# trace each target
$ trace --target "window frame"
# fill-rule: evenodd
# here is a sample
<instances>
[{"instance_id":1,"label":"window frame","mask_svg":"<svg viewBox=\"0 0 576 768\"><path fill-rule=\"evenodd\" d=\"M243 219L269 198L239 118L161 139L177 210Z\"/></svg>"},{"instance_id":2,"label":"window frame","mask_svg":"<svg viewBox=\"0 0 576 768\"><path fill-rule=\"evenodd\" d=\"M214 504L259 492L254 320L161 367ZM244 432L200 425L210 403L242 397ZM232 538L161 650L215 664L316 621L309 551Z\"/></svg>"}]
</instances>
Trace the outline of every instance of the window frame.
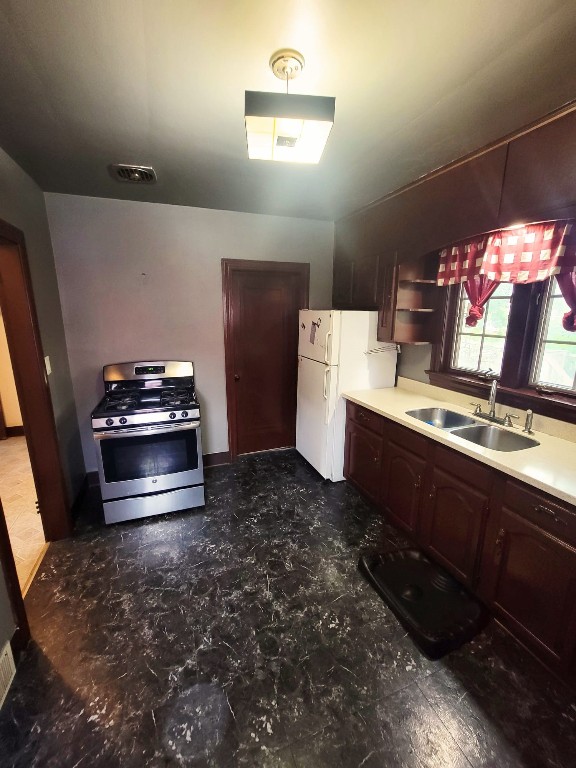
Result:
<instances>
[{"instance_id":1,"label":"window frame","mask_svg":"<svg viewBox=\"0 0 576 768\"><path fill-rule=\"evenodd\" d=\"M514 284L500 380L498 402L520 410L532 409L537 413L549 417L571 422L576 421L576 396L555 390L547 390L529 384L532 362L535 351L542 301L548 281L526 284ZM460 283L445 289L445 296L439 329L439 340L433 347L430 369L428 373L431 384L469 395L477 399L487 400L491 382L471 373L451 368L451 358L456 330Z\"/></svg>"}]
</instances>

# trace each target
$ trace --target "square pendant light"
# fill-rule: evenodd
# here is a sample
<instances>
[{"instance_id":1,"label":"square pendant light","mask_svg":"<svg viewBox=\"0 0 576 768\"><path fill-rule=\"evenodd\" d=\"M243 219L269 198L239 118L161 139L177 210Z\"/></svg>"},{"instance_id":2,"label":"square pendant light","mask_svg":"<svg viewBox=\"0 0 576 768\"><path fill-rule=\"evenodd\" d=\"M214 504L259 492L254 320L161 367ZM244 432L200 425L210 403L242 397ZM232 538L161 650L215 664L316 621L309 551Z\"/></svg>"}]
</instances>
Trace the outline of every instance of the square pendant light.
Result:
<instances>
[{"instance_id":1,"label":"square pendant light","mask_svg":"<svg viewBox=\"0 0 576 768\"><path fill-rule=\"evenodd\" d=\"M249 159L255 159L314 164L319 162L334 122L335 98L327 97L245 91L245 121Z\"/></svg>"},{"instance_id":2,"label":"square pendant light","mask_svg":"<svg viewBox=\"0 0 576 768\"><path fill-rule=\"evenodd\" d=\"M335 107L335 98L329 97L245 91L245 124L249 159L315 164L319 162L334 121ZM270 60L270 65L275 75L287 82L301 73L304 63L304 56L291 49L285 49L274 53Z\"/></svg>"}]
</instances>

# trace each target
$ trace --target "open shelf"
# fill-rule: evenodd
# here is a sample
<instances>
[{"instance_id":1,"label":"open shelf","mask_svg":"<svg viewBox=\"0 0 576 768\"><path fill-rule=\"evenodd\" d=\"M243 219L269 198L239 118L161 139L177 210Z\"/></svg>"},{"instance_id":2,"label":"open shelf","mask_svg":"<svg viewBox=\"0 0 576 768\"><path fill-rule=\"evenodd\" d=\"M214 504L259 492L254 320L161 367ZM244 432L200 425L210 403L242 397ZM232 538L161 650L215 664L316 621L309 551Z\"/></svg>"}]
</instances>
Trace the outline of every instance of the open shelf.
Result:
<instances>
[{"instance_id":1,"label":"open shelf","mask_svg":"<svg viewBox=\"0 0 576 768\"><path fill-rule=\"evenodd\" d=\"M397 287L395 299L393 327L393 340L397 342L414 344L423 343L429 343L435 340L438 320L436 315L441 291L437 285L436 278L439 260L429 255L423 258L399 264L397 268Z\"/></svg>"}]
</instances>

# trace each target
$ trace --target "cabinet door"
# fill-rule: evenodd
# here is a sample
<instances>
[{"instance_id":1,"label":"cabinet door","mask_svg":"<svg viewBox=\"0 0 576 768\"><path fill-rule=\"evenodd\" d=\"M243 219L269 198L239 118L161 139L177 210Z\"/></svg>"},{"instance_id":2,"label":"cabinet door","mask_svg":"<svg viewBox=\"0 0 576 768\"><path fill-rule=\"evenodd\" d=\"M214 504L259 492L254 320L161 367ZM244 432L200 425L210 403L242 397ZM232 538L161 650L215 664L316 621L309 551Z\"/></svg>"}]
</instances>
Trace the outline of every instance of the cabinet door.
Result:
<instances>
[{"instance_id":1,"label":"cabinet door","mask_svg":"<svg viewBox=\"0 0 576 768\"><path fill-rule=\"evenodd\" d=\"M492 565L487 594L493 610L518 638L530 646L552 666L573 678L576 673L576 549L562 542L504 506L501 514L498 532L489 549Z\"/></svg>"},{"instance_id":2,"label":"cabinet door","mask_svg":"<svg viewBox=\"0 0 576 768\"><path fill-rule=\"evenodd\" d=\"M503 188L499 224L505 226L525 218L561 218L575 215L562 209L576 204L576 153L574 149L574 137L576 133L576 112L572 112L514 140L509 143L508 157Z\"/></svg>"},{"instance_id":3,"label":"cabinet door","mask_svg":"<svg viewBox=\"0 0 576 768\"><path fill-rule=\"evenodd\" d=\"M344 471L345 477L374 502L379 503L380 499L382 452L383 438L367 430L348 420L346 427L345 452L345 466Z\"/></svg>"},{"instance_id":4,"label":"cabinet door","mask_svg":"<svg viewBox=\"0 0 576 768\"><path fill-rule=\"evenodd\" d=\"M435 466L432 474L431 481L422 510L422 543L434 558L447 568L460 581L470 587L474 584L482 541L489 508L489 499L485 493L470 486L470 482Z\"/></svg>"},{"instance_id":5,"label":"cabinet door","mask_svg":"<svg viewBox=\"0 0 576 768\"><path fill-rule=\"evenodd\" d=\"M352 280L353 266L352 259L341 249L337 246L334 253L333 276L333 283L332 300L334 309L350 309L352 305Z\"/></svg>"},{"instance_id":6,"label":"cabinet door","mask_svg":"<svg viewBox=\"0 0 576 768\"><path fill-rule=\"evenodd\" d=\"M352 275L352 308L358 310L377 310L380 302L381 287L380 266L380 257L373 255L356 256L353 262Z\"/></svg>"},{"instance_id":7,"label":"cabinet door","mask_svg":"<svg viewBox=\"0 0 576 768\"><path fill-rule=\"evenodd\" d=\"M383 497L391 521L415 537L418 530L418 517L423 479L426 466L426 460L417 456L397 443L390 440L386 449Z\"/></svg>"},{"instance_id":8,"label":"cabinet door","mask_svg":"<svg viewBox=\"0 0 576 768\"><path fill-rule=\"evenodd\" d=\"M384 263L381 268L381 278L382 282L381 299L378 315L377 340L384 342L392 342L394 334L394 316L397 286L397 267L394 261Z\"/></svg>"}]
</instances>

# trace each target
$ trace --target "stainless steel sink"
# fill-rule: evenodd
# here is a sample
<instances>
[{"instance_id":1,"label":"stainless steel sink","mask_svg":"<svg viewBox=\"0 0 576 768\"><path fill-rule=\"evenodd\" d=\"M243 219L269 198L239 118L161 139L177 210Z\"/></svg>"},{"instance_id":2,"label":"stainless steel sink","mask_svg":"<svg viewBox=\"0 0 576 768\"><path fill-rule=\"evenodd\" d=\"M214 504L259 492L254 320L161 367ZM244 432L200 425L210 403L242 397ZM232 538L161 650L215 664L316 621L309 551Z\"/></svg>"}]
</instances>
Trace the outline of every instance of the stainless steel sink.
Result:
<instances>
[{"instance_id":1,"label":"stainless steel sink","mask_svg":"<svg viewBox=\"0 0 576 768\"><path fill-rule=\"evenodd\" d=\"M539 442L524 435L499 428L494 426L478 424L473 426L468 426L452 430L451 434L460 437L477 445L498 451L516 451L531 447L538 446Z\"/></svg>"},{"instance_id":2,"label":"stainless steel sink","mask_svg":"<svg viewBox=\"0 0 576 768\"><path fill-rule=\"evenodd\" d=\"M474 418L443 408L430 407L406 411L406 414L426 423L439 428L448 430L466 425L474 425L478 423Z\"/></svg>"}]
</instances>

